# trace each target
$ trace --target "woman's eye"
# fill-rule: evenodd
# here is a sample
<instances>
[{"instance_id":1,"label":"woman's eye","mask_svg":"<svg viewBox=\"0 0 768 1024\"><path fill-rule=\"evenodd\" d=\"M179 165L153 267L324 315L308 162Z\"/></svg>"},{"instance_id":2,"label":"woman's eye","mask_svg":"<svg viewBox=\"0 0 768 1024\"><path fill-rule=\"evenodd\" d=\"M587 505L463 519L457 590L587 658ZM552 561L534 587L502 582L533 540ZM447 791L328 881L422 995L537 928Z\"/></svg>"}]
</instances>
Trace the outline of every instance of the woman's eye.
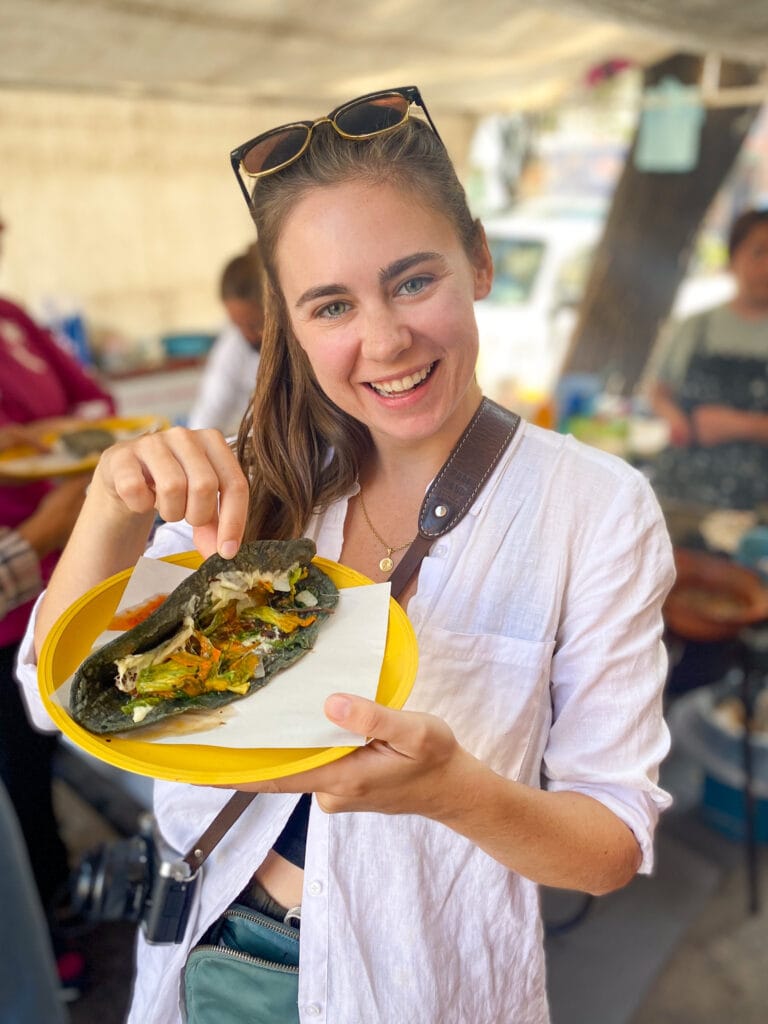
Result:
<instances>
[{"instance_id":1,"label":"woman's eye","mask_svg":"<svg viewBox=\"0 0 768 1024\"><path fill-rule=\"evenodd\" d=\"M340 317L350 308L348 303L339 300L328 304L320 309L318 312L318 316L331 319Z\"/></svg>"},{"instance_id":2,"label":"woman's eye","mask_svg":"<svg viewBox=\"0 0 768 1024\"><path fill-rule=\"evenodd\" d=\"M425 288L432 279L427 276L423 275L409 279L400 286L399 291L412 295L417 294Z\"/></svg>"}]
</instances>

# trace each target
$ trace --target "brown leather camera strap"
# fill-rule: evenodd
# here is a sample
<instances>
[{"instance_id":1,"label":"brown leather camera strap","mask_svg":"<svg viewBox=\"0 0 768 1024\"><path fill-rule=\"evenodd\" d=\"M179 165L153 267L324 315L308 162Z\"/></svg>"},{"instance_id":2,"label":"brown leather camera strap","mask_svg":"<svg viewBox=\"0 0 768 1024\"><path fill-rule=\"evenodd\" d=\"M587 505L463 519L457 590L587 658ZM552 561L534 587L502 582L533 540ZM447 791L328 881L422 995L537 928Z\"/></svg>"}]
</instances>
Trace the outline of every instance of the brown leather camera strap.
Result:
<instances>
[{"instance_id":1,"label":"brown leather camera strap","mask_svg":"<svg viewBox=\"0 0 768 1024\"><path fill-rule=\"evenodd\" d=\"M477 411L427 491L419 515L419 532L390 577L391 596L397 600L425 557L434 541L456 526L464 516L512 440L520 422L520 417L484 397ZM194 872L200 867L214 848L250 804L257 793L237 791L217 815L203 834L183 858Z\"/></svg>"},{"instance_id":2,"label":"brown leather camera strap","mask_svg":"<svg viewBox=\"0 0 768 1024\"><path fill-rule=\"evenodd\" d=\"M419 515L419 533L398 564L390 578L392 597L398 598L428 552L433 542L455 527L466 513L512 440L520 422L521 417L484 397L477 411L427 491Z\"/></svg>"},{"instance_id":3,"label":"brown leather camera strap","mask_svg":"<svg viewBox=\"0 0 768 1024\"><path fill-rule=\"evenodd\" d=\"M183 859L190 867L193 873L200 867L215 847L239 818L257 794L252 792L242 791L236 791Z\"/></svg>"}]
</instances>

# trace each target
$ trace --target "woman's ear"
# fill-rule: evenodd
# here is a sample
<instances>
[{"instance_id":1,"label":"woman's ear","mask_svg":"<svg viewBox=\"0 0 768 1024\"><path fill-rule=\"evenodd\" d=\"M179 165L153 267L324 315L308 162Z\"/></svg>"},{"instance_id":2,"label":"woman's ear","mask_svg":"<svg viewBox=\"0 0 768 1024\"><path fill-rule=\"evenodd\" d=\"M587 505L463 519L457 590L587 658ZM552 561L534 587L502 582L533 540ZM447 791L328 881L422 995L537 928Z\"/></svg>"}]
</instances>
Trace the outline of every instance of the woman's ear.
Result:
<instances>
[{"instance_id":1,"label":"woman's ear","mask_svg":"<svg viewBox=\"0 0 768 1024\"><path fill-rule=\"evenodd\" d=\"M477 230L477 235L473 257L473 263L475 279L475 287L474 296L475 300L483 299L489 294L493 281L493 263L484 229L478 221Z\"/></svg>"}]
</instances>

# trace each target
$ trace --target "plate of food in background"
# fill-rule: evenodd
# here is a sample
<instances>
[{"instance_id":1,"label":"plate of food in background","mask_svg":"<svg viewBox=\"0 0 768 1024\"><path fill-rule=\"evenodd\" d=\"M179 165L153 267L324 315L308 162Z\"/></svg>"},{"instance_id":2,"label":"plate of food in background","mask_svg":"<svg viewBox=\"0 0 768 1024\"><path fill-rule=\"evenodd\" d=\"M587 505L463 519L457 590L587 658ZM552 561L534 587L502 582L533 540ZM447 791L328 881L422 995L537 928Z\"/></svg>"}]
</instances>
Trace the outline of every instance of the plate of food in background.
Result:
<instances>
[{"instance_id":1,"label":"plate of food in background","mask_svg":"<svg viewBox=\"0 0 768 1024\"><path fill-rule=\"evenodd\" d=\"M21 482L84 473L94 469L102 452L116 442L165 429L171 426L165 418L151 415L137 417L84 420L68 429L44 433L39 438L40 448L29 444L17 445L0 452L0 476L8 480Z\"/></svg>"}]
</instances>

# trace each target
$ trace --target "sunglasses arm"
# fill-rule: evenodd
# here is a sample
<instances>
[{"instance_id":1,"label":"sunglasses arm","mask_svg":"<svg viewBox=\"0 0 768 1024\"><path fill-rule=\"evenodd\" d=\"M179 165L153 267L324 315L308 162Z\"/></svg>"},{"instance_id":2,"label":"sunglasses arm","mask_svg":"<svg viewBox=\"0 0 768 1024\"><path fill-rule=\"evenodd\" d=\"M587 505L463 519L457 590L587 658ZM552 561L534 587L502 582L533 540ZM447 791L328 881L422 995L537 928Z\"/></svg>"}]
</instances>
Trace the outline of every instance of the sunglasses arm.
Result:
<instances>
[{"instance_id":1,"label":"sunglasses arm","mask_svg":"<svg viewBox=\"0 0 768 1024\"><path fill-rule=\"evenodd\" d=\"M248 207L253 215L253 206L251 197L239 171L240 159L239 155L233 153L230 158L232 168L237 180L239 186Z\"/></svg>"}]
</instances>

